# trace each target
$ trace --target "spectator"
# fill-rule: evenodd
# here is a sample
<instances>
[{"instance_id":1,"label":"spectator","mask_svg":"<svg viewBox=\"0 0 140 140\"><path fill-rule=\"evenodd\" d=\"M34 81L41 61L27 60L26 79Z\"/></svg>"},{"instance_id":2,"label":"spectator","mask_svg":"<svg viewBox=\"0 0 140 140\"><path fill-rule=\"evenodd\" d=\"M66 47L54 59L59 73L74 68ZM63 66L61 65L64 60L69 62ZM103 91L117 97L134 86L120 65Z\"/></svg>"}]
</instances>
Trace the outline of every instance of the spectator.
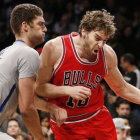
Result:
<instances>
[{"instance_id":1,"label":"spectator","mask_svg":"<svg viewBox=\"0 0 140 140\"><path fill-rule=\"evenodd\" d=\"M19 123L21 128L21 132L22 131L27 133L28 131L26 127L23 122L21 115L16 112L14 112L14 113L11 117L11 119L16 119ZM10 119L8 119L2 124L1 129L2 132L6 132L7 130L7 123L8 123Z\"/></svg>"},{"instance_id":2,"label":"spectator","mask_svg":"<svg viewBox=\"0 0 140 140\"><path fill-rule=\"evenodd\" d=\"M104 100L104 104L108 109L112 117L115 117L116 115L115 108L115 104L117 97L115 93L109 88L107 84L103 83L101 83L102 88L103 90Z\"/></svg>"},{"instance_id":3,"label":"spectator","mask_svg":"<svg viewBox=\"0 0 140 140\"><path fill-rule=\"evenodd\" d=\"M118 99L116 101L116 111L119 117L120 116L122 115L129 116L130 112L130 102L126 100L121 98L122 97L118 97Z\"/></svg>"},{"instance_id":4,"label":"spectator","mask_svg":"<svg viewBox=\"0 0 140 140\"><path fill-rule=\"evenodd\" d=\"M107 108L108 108L110 112L112 117L116 116L115 106L117 98L119 97L110 89L107 96L108 104Z\"/></svg>"},{"instance_id":5,"label":"spectator","mask_svg":"<svg viewBox=\"0 0 140 140\"><path fill-rule=\"evenodd\" d=\"M49 117L47 116L41 119L41 126L43 134L47 139L48 137L48 132L50 127L49 122Z\"/></svg>"},{"instance_id":6,"label":"spectator","mask_svg":"<svg viewBox=\"0 0 140 140\"><path fill-rule=\"evenodd\" d=\"M116 101L116 108L117 116L115 117L119 117L123 115L128 117L131 128L131 136L140 136L140 132L139 134L140 130L140 122L138 117L131 112L130 102L120 97L118 97Z\"/></svg>"},{"instance_id":7,"label":"spectator","mask_svg":"<svg viewBox=\"0 0 140 140\"><path fill-rule=\"evenodd\" d=\"M41 127L42 127L42 131L45 137L48 138L47 140L54 140L54 135L50 127L50 124L49 125L50 115L45 113L45 112L43 116L43 112L42 112L42 118L41 118ZM45 114L46 114L46 115ZM45 116L44 115L45 115Z\"/></svg>"},{"instance_id":8,"label":"spectator","mask_svg":"<svg viewBox=\"0 0 140 140\"><path fill-rule=\"evenodd\" d=\"M115 51L118 59L118 63L120 64L120 59L121 57L124 53L125 52L124 47L120 41L121 35L120 31L117 31L114 36L113 38L109 39L110 40L106 43L111 46L114 51ZM118 68L120 69L119 65Z\"/></svg>"},{"instance_id":9,"label":"spectator","mask_svg":"<svg viewBox=\"0 0 140 140\"><path fill-rule=\"evenodd\" d=\"M15 119L13 119L13 118L9 120L7 124L7 132L11 137L16 138L16 136L20 131L21 133L21 130L19 122Z\"/></svg>"},{"instance_id":10,"label":"spectator","mask_svg":"<svg viewBox=\"0 0 140 140\"><path fill-rule=\"evenodd\" d=\"M135 40L133 34L133 29L131 25L126 25L126 27L125 27L123 32L122 43L125 48L125 50L127 53L130 52L133 54L137 53L135 51L135 47L134 42ZM133 46L133 50L132 48Z\"/></svg>"},{"instance_id":11,"label":"spectator","mask_svg":"<svg viewBox=\"0 0 140 140\"><path fill-rule=\"evenodd\" d=\"M129 120L127 116L122 115L122 116L119 117L122 118L123 118L125 122L125 125L130 127L130 125ZM131 128L129 129L127 129L126 132L127 137L131 138L131 131L130 133Z\"/></svg>"},{"instance_id":12,"label":"spectator","mask_svg":"<svg viewBox=\"0 0 140 140\"><path fill-rule=\"evenodd\" d=\"M125 125L125 122L123 118L114 118L113 121L115 125L117 135L117 139L120 140L131 140L131 139L127 137L126 130L129 129L130 129L130 127Z\"/></svg>"},{"instance_id":13,"label":"spectator","mask_svg":"<svg viewBox=\"0 0 140 140\"><path fill-rule=\"evenodd\" d=\"M128 54L124 54L121 58L120 63L121 61L120 67L121 65L123 72L124 70L124 75L123 75L125 80L129 83L136 87L140 89L140 72L136 65L135 58L132 54L126 53ZM134 111L134 114L138 116L140 120L140 105L139 105L132 103L131 102L131 106L133 113Z\"/></svg>"},{"instance_id":14,"label":"spectator","mask_svg":"<svg viewBox=\"0 0 140 140\"><path fill-rule=\"evenodd\" d=\"M77 27L76 24L70 22L70 18L68 14L63 14L65 15L62 15L60 22L57 22L54 24L53 31L54 32L58 34L63 34L64 35L69 33L73 31L77 31Z\"/></svg>"},{"instance_id":15,"label":"spectator","mask_svg":"<svg viewBox=\"0 0 140 140\"><path fill-rule=\"evenodd\" d=\"M136 65L135 61L135 57L131 54L127 53L128 54L125 54L122 56L120 61L121 63L120 65L124 72L124 79L129 83L140 89L140 72Z\"/></svg>"}]
</instances>

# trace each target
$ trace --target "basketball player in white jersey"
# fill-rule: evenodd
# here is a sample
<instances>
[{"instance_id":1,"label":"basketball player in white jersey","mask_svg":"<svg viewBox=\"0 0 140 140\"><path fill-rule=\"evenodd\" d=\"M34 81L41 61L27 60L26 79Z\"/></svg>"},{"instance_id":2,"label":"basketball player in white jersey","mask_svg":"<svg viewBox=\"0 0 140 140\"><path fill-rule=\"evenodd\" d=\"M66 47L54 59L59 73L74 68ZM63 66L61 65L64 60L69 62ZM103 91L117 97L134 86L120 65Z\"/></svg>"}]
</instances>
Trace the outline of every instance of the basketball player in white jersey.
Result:
<instances>
[{"instance_id":1,"label":"basketball player in white jersey","mask_svg":"<svg viewBox=\"0 0 140 140\"><path fill-rule=\"evenodd\" d=\"M41 130L38 113L35 108L40 109L46 111L50 111L51 115L55 118L58 124L61 125L66 118L67 114L65 110L60 108L45 101L37 97L36 96L34 104L34 92L33 87L39 66L40 61L38 53L32 48L44 41L45 33L47 30L44 24L43 14L42 10L38 7L34 5L30 4L20 4L14 8L11 14L10 24L14 34L15 34L16 41L10 46L0 52L0 125L9 117L13 114L16 109L18 105L24 122L28 129L32 134L36 140L45 140ZM12 140L14 139L4 133L0 133L0 140Z\"/></svg>"}]
</instances>

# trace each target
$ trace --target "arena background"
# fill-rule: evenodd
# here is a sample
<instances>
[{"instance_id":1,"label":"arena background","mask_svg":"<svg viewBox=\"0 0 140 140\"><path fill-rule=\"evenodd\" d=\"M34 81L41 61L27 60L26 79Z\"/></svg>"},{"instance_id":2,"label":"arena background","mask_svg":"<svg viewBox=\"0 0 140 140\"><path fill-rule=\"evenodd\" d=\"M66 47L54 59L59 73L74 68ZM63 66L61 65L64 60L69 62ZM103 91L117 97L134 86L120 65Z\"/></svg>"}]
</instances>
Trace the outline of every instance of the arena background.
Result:
<instances>
[{"instance_id":1,"label":"arena background","mask_svg":"<svg viewBox=\"0 0 140 140\"><path fill-rule=\"evenodd\" d=\"M140 4L139 0L1 0L0 3L0 50L1 50L10 45L15 41L15 39L10 27L9 23L11 10L18 4L23 3L31 3L36 5L43 9L44 14L45 24L47 28L47 32L44 40L46 41L35 48L40 54L44 43L51 39L52 39L60 35L71 33L73 31L78 31L78 26L83 15L86 11L91 10L98 10L105 9L109 12L115 16L115 20L117 31L114 37L107 42L114 50L116 52L118 59L118 66L123 75L123 72L120 66L120 59L123 54L127 53L131 53L135 58L136 62L136 66L140 69ZM41 120L42 121L47 114L49 119L49 114L43 113L44 112L39 112ZM138 113L136 114L140 122L140 107L137 106ZM50 133L49 127L44 133L47 138ZM137 127L140 127L140 123L136 121ZM54 139L53 135L48 139L52 140ZM140 136L140 132L136 135ZM132 105L132 109L133 107L135 105ZM111 90L107 88L107 90ZM115 96L113 92L113 96ZM140 128L136 129L140 130Z\"/></svg>"}]
</instances>

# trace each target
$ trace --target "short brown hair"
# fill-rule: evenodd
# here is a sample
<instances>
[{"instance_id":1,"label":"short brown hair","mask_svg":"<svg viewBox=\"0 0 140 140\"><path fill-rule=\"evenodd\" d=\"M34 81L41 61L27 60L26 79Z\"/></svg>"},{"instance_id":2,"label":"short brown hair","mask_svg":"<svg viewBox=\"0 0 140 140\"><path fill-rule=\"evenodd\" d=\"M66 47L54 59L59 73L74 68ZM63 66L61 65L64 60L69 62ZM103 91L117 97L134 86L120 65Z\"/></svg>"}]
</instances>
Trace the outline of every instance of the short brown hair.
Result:
<instances>
[{"instance_id":1,"label":"short brown hair","mask_svg":"<svg viewBox=\"0 0 140 140\"><path fill-rule=\"evenodd\" d=\"M111 16L110 13L103 9L100 11L87 11L80 23L79 28L79 32L81 36L81 30L84 29L89 32L93 30L104 30L107 36L108 35L112 36L114 35L116 30L115 23L113 22L114 18L114 16Z\"/></svg>"},{"instance_id":2,"label":"short brown hair","mask_svg":"<svg viewBox=\"0 0 140 140\"><path fill-rule=\"evenodd\" d=\"M20 28L22 24L23 21L24 23L24 21L28 23L26 24L30 24L32 21L32 20L36 18L36 16L40 16L43 15L43 11L38 7L32 4L20 4L18 5L12 10L10 22L11 27L14 34L16 34L20 35Z\"/></svg>"},{"instance_id":3,"label":"short brown hair","mask_svg":"<svg viewBox=\"0 0 140 140\"><path fill-rule=\"evenodd\" d=\"M18 122L17 123L19 127L21 127L19 121L18 120L14 118L10 118L9 120L8 118L7 127L8 128L9 123L12 121Z\"/></svg>"}]
</instances>

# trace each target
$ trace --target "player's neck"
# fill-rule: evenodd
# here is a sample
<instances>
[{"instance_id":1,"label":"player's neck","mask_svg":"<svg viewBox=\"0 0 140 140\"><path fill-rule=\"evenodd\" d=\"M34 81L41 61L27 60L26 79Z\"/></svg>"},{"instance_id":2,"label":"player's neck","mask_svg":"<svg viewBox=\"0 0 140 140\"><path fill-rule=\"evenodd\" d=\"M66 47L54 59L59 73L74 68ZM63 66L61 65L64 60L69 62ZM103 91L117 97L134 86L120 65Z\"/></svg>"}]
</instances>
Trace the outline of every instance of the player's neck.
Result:
<instances>
[{"instance_id":1,"label":"player's neck","mask_svg":"<svg viewBox=\"0 0 140 140\"><path fill-rule=\"evenodd\" d=\"M73 40L75 47L81 50L81 52L85 52L84 51L83 47L84 48L83 46L84 42L80 36L80 35L73 37Z\"/></svg>"},{"instance_id":2,"label":"player's neck","mask_svg":"<svg viewBox=\"0 0 140 140\"><path fill-rule=\"evenodd\" d=\"M26 43L29 47L34 48L36 46L25 36L19 36L17 35L15 36L16 40L21 40Z\"/></svg>"},{"instance_id":3,"label":"player's neck","mask_svg":"<svg viewBox=\"0 0 140 140\"><path fill-rule=\"evenodd\" d=\"M86 45L83 39L80 35L73 37L74 46L75 46L79 56L82 58L84 58L90 61L91 62L93 62L96 58L97 57L92 54L91 55L91 51L90 53L89 50L85 47Z\"/></svg>"},{"instance_id":4,"label":"player's neck","mask_svg":"<svg viewBox=\"0 0 140 140\"><path fill-rule=\"evenodd\" d=\"M78 43L79 45L83 51L83 53L87 55L88 57L92 57L91 56L93 57L93 54L91 52L89 48L89 45L88 47L86 43L85 45L85 40L83 39L84 38L79 35L77 41L78 39L77 43L78 41L77 45Z\"/></svg>"}]
</instances>

